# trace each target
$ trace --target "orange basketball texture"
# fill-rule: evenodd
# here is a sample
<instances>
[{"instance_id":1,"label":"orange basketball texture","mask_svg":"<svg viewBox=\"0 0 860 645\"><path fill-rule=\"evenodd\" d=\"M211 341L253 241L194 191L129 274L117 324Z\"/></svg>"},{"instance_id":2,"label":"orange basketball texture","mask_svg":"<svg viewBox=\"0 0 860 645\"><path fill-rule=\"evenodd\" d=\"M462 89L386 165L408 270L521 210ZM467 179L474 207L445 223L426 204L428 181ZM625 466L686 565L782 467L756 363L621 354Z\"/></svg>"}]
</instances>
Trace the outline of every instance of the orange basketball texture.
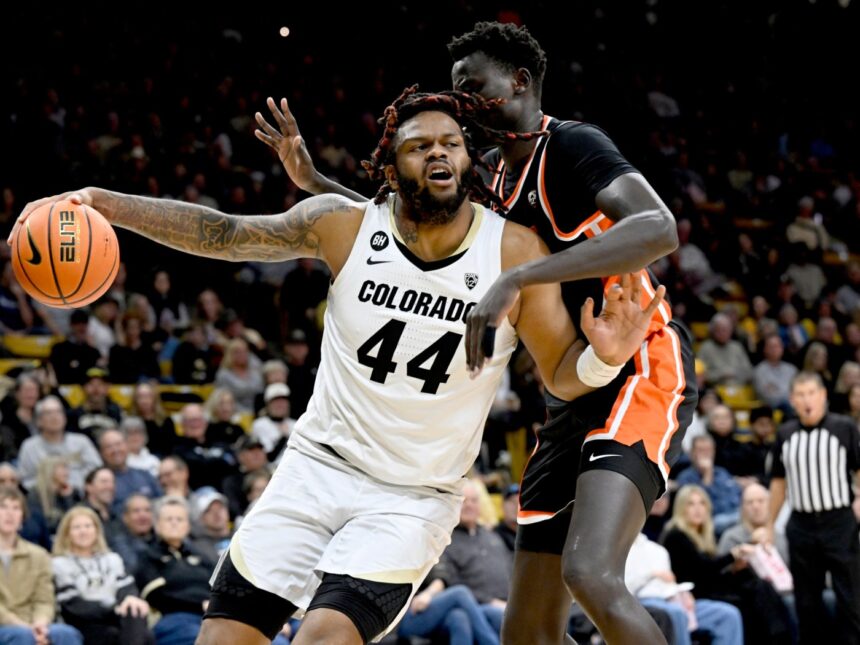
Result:
<instances>
[{"instance_id":1,"label":"orange basketball texture","mask_svg":"<svg viewBox=\"0 0 860 645\"><path fill-rule=\"evenodd\" d=\"M119 249L115 233L105 218L93 208L63 200L40 206L23 223L12 242L12 264L17 279L26 292L39 302L55 307L64 308L82 307L95 301L109 289L119 268Z\"/></svg>"}]
</instances>

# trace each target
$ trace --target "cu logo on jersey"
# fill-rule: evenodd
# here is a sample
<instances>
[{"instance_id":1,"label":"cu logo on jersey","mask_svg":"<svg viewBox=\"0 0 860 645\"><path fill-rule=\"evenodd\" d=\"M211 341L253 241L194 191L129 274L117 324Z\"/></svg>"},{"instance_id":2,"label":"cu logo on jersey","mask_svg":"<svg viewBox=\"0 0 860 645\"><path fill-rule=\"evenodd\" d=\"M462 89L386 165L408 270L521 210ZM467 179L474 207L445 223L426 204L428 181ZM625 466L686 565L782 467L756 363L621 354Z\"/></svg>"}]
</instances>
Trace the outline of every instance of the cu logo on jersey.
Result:
<instances>
[{"instance_id":1,"label":"cu logo on jersey","mask_svg":"<svg viewBox=\"0 0 860 645\"><path fill-rule=\"evenodd\" d=\"M537 192L536 190L532 190L528 193L527 197L529 205L533 207L536 207L537 201Z\"/></svg>"},{"instance_id":2,"label":"cu logo on jersey","mask_svg":"<svg viewBox=\"0 0 860 645\"><path fill-rule=\"evenodd\" d=\"M477 285L478 281L478 275L474 273L464 273L464 279L465 283L469 290L471 290Z\"/></svg>"},{"instance_id":3,"label":"cu logo on jersey","mask_svg":"<svg viewBox=\"0 0 860 645\"><path fill-rule=\"evenodd\" d=\"M388 246L389 240L388 236L385 232L379 231L372 235L370 245L374 251L380 251L384 249Z\"/></svg>"}]
</instances>

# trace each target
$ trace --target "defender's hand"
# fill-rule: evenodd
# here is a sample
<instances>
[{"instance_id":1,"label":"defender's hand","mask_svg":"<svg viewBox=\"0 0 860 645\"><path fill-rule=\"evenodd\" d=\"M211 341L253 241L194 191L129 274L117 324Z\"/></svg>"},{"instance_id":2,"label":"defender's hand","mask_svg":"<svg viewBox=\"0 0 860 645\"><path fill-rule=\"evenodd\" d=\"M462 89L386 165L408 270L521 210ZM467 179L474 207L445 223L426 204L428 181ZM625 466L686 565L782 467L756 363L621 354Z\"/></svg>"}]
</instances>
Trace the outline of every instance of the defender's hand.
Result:
<instances>
[{"instance_id":1,"label":"defender's hand","mask_svg":"<svg viewBox=\"0 0 860 645\"><path fill-rule=\"evenodd\" d=\"M26 220L34 210L47 203L68 199L76 204L82 204L93 207L93 198L92 189L86 188L75 191L71 191L50 197L42 198L30 203L26 204L16 221L7 239L7 243L11 244L17 233L18 229Z\"/></svg>"},{"instance_id":2,"label":"defender's hand","mask_svg":"<svg viewBox=\"0 0 860 645\"><path fill-rule=\"evenodd\" d=\"M641 288L639 276L635 274L626 274L622 276L621 283L613 285L605 296L605 303L600 314L596 319L593 315L594 301L589 297L583 305L581 312L581 328L598 358L610 365L621 365L627 362L639 349L647 334L650 321L665 293L665 287L660 286L651 301L645 309L640 306Z\"/></svg>"},{"instance_id":3,"label":"defender's hand","mask_svg":"<svg viewBox=\"0 0 860 645\"><path fill-rule=\"evenodd\" d=\"M286 98L281 98L280 110L274 100L269 96L267 104L278 127L277 129L265 120L261 113L257 112L255 118L260 128L254 132L255 136L276 151L290 179L302 190L309 191L309 187L315 182L316 171L303 139L300 135L296 120L289 109Z\"/></svg>"},{"instance_id":4,"label":"defender's hand","mask_svg":"<svg viewBox=\"0 0 860 645\"><path fill-rule=\"evenodd\" d=\"M514 306L520 294L520 288L514 283L509 274L503 273L497 279L480 301L468 315L465 339L467 365L470 371L476 371L481 369L486 358L492 358L494 343L495 331Z\"/></svg>"}]
</instances>

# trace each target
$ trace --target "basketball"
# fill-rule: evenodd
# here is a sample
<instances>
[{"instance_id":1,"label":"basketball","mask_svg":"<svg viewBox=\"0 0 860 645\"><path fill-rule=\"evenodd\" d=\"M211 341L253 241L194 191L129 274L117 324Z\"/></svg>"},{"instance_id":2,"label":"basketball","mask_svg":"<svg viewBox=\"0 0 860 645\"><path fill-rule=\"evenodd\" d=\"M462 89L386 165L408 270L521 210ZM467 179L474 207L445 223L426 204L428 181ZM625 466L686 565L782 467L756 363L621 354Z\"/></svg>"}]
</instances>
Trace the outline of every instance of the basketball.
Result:
<instances>
[{"instance_id":1,"label":"basketball","mask_svg":"<svg viewBox=\"0 0 860 645\"><path fill-rule=\"evenodd\" d=\"M32 212L19 228L12 242L12 261L14 272L21 286L34 299L49 306L61 308L82 307L95 301L109 289L117 273L119 265L119 249L115 233L105 218L93 208L65 200L42 205Z\"/></svg>"}]
</instances>

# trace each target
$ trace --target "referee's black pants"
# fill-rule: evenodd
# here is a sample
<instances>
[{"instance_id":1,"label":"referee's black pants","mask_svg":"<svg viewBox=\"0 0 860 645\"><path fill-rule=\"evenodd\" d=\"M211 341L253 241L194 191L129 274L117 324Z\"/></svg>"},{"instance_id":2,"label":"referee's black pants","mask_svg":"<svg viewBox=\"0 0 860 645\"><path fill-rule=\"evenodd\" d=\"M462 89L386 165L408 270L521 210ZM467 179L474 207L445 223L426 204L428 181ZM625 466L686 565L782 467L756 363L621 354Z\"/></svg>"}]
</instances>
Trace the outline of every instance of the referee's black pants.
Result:
<instances>
[{"instance_id":1,"label":"referee's black pants","mask_svg":"<svg viewBox=\"0 0 860 645\"><path fill-rule=\"evenodd\" d=\"M789 545L790 567L794 582L794 591L798 616L801 645L828 642L836 642L847 645L860 645L860 542L858 538L858 524L850 507L829 511L805 513L793 511L786 528L786 535ZM822 631L829 622L822 598L827 570L831 573L832 584L837 600L837 632L828 640Z\"/></svg>"}]
</instances>

